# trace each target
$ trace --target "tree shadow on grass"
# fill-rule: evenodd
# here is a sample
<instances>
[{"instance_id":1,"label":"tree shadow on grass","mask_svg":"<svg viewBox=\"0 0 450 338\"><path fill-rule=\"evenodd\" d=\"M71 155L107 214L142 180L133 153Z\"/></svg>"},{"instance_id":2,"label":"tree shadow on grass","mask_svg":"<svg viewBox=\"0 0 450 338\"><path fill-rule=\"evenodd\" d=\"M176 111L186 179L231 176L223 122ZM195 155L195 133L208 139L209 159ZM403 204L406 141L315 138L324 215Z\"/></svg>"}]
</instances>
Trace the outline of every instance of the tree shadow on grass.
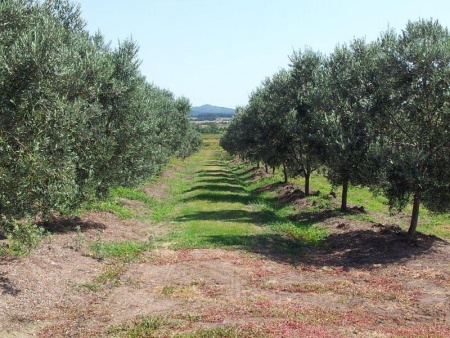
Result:
<instances>
[{"instance_id":1,"label":"tree shadow on grass","mask_svg":"<svg viewBox=\"0 0 450 338\"><path fill-rule=\"evenodd\" d=\"M99 229L103 230L106 229L106 225L102 223L94 222L88 220L84 220L78 217L53 217L47 221L41 222L38 225L42 227L47 231L51 233L67 233L72 232L79 231L83 232L92 229Z\"/></svg>"},{"instance_id":2,"label":"tree shadow on grass","mask_svg":"<svg viewBox=\"0 0 450 338\"><path fill-rule=\"evenodd\" d=\"M193 187L188 190L184 191L184 193L187 193L201 190L210 191L221 192L240 193L244 193L245 191L246 190L241 187L236 186L220 185L209 184L207 185L198 185Z\"/></svg>"},{"instance_id":3,"label":"tree shadow on grass","mask_svg":"<svg viewBox=\"0 0 450 338\"><path fill-rule=\"evenodd\" d=\"M281 233L244 236L210 236L206 239L216 246L233 246L252 252L260 254L272 260L295 265L299 264L317 267L331 266L345 268L370 268L375 264L387 265L400 262L431 253L438 246L450 244L436 237L418 233L414 245L407 241L405 233L398 227L375 224L356 225L360 228L345 230L348 221L344 220L338 224L337 228L343 227L337 231L331 230L329 235L318 245L313 245L309 242L301 239L296 239ZM266 225L280 221L287 221L278 217L272 212L251 212L234 210L230 211L205 212L189 215L183 220L217 220L235 222L257 223ZM288 218L293 222L293 226L306 228L317 225L329 226L328 222L323 222L334 218L338 219L345 215L362 214L366 212L357 208L349 209L346 213L337 209L331 209L302 211ZM231 201L236 199L236 195L216 195L206 194L197 197L215 201ZM284 183L274 183L260 189L257 193L276 190L284 186ZM255 201L259 198L254 195L251 199ZM242 204L248 199L241 199ZM280 197L275 197L274 203Z\"/></svg>"},{"instance_id":4,"label":"tree shadow on grass","mask_svg":"<svg viewBox=\"0 0 450 338\"><path fill-rule=\"evenodd\" d=\"M222 178L235 179L234 175L229 174L225 173L211 173L207 172L209 173L203 173L198 175L199 177L206 178L213 178L211 179L218 178Z\"/></svg>"},{"instance_id":5,"label":"tree shadow on grass","mask_svg":"<svg viewBox=\"0 0 450 338\"><path fill-rule=\"evenodd\" d=\"M234 175L227 170L211 170L205 171L203 170L198 173L199 176L213 176L220 175L233 177Z\"/></svg>"},{"instance_id":6,"label":"tree shadow on grass","mask_svg":"<svg viewBox=\"0 0 450 338\"><path fill-rule=\"evenodd\" d=\"M238 203L246 205L256 201L254 197L250 195L244 195L233 193L229 194L229 193L222 194L216 193L211 192L211 193L206 192L204 193L200 193L195 195L191 197L188 197L181 199L181 202L188 202L197 200L201 200L210 202L215 203Z\"/></svg>"},{"instance_id":7,"label":"tree shadow on grass","mask_svg":"<svg viewBox=\"0 0 450 338\"><path fill-rule=\"evenodd\" d=\"M240 178L247 178L251 177L251 176L255 171L260 170L256 168L252 168L242 171L242 168L231 168L230 170L236 175Z\"/></svg>"},{"instance_id":8,"label":"tree shadow on grass","mask_svg":"<svg viewBox=\"0 0 450 338\"><path fill-rule=\"evenodd\" d=\"M223 174L232 175L229 170L223 169L208 169L204 170L198 170L196 173L201 176L203 175L214 174Z\"/></svg>"},{"instance_id":9,"label":"tree shadow on grass","mask_svg":"<svg viewBox=\"0 0 450 338\"><path fill-rule=\"evenodd\" d=\"M279 220L278 216L272 212L267 210L259 211L231 210L220 210L216 211L202 211L191 214L180 216L174 219L179 222L202 221L209 221L232 222L247 223L267 226L268 225Z\"/></svg>"},{"instance_id":10,"label":"tree shadow on grass","mask_svg":"<svg viewBox=\"0 0 450 338\"><path fill-rule=\"evenodd\" d=\"M286 183L282 182L276 182L274 183L262 186L253 191L255 192L253 193L260 194L266 192L272 192L286 185Z\"/></svg>"},{"instance_id":11,"label":"tree shadow on grass","mask_svg":"<svg viewBox=\"0 0 450 338\"><path fill-rule=\"evenodd\" d=\"M210 184L218 184L239 185L239 183L236 179L224 178L212 178L210 179L206 178L198 181L199 183Z\"/></svg>"},{"instance_id":12,"label":"tree shadow on grass","mask_svg":"<svg viewBox=\"0 0 450 338\"><path fill-rule=\"evenodd\" d=\"M218 167L216 166L222 167L223 165L224 164L220 161L214 160L210 160L206 161L206 162L211 164L205 164L202 166L207 167Z\"/></svg>"},{"instance_id":13,"label":"tree shadow on grass","mask_svg":"<svg viewBox=\"0 0 450 338\"><path fill-rule=\"evenodd\" d=\"M415 241L412 245L406 238L406 234L397 227L378 224L372 226L368 223L347 228L348 225L345 220L334 226L339 229L330 229L330 234L318 245L314 245L307 241L300 238L294 238L282 233L274 233L254 235L243 235L239 236L227 235L205 236L206 240L215 246L235 247L264 256L274 261L296 265L304 265L319 268L326 266L337 267L344 269L354 268L359 269L373 268L374 264L386 265L402 262L432 253L440 246L449 246L449 243L438 238L418 233ZM267 225L280 221L285 223L286 219L281 219L271 211L253 212L237 210L200 212L182 217L178 221L203 220L215 220L229 222L257 223L263 225ZM313 210L302 211L288 218L293 222L293 226L307 228L317 225L327 226L334 225L329 220L334 218L339 219L345 215L366 213L358 208L342 212L338 209L330 209L318 210ZM270 191L278 191L280 196L268 199L264 198L265 202L272 204L282 204L294 202L305 198L304 193L293 187L282 182L277 182L261 187L255 191L252 200L259 200L258 195ZM195 197L215 202L226 201L244 202L248 199L240 198L234 195L202 194ZM250 175L255 172L254 168L244 171L238 168L232 168L232 172L241 179L245 179ZM230 183L229 180L217 179L203 180L207 183Z\"/></svg>"},{"instance_id":14,"label":"tree shadow on grass","mask_svg":"<svg viewBox=\"0 0 450 338\"><path fill-rule=\"evenodd\" d=\"M247 174L237 174L236 176L240 179L247 182L247 183L251 183L256 181L260 178L256 178L255 172L251 172Z\"/></svg>"}]
</instances>

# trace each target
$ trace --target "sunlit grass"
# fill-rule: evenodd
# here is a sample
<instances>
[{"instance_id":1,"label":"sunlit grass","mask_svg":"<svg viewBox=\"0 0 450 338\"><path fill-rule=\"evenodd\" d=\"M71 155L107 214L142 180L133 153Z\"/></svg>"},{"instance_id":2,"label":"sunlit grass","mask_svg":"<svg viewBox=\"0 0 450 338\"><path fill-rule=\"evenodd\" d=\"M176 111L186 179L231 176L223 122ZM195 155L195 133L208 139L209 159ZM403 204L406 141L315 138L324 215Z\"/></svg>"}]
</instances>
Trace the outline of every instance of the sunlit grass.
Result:
<instances>
[{"instance_id":1,"label":"sunlit grass","mask_svg":"<svg viewBox=\"0 0 450 338\"><path fill-rule=\"evenodd\" d=\"M146 337L162 337L185 338L237 338L250 337L235 326L229 326L205 328L197 328L193 331L183 332L175 332L178 330L186 329L186 322L195 322L200 319L196 317L189 317L183 320L176 319L160 315L156 315L152 316L140 316L133 320L126 323L109 328L106 332L108 334L113 334L117 337L137 338ZM257 338L262 337L261 335L256 335L252 334L251 337Z\"/></svg>"},{"instance_id":2,"label":"sunlit grass","mask_svg":"<svg viewBox=\"0 0 450 338\"><path fill-rule=\"evenodd\" d=\"M133 213L130 209L125 206L124 205L123 201L115 199L107 198L109 199L94 202L85 207L85 210L100 211L109 212L113 213L120 219L129 219L137 217L137 215Z\"/></svg>"},{"instance_id":3,"label":"sunlit grass","mask_svg":"<svg viewBox=\"0 0 450 338\"><path fill-rule=\"evenodd\" d=\"M130 219L134 218L139 219L146 218L146 216L137 213L126 206L126 200L142 202L146 208L151 208L155 202L154 200L143 191L138 188L120 187L110 189L108 196L101 200L93 201L83 206L83 210L101 211L114 213L119 219Z\"/></svg>"},{"instance_id":4,"label":"sunlit grass","mask_svg":"<svg viewBox=\"0 0 450 338\"><path fill-rule=\"evenodd\" d=\"M406 230L409 225L409 218L413 208L409 205L402 211L403 217L399 217L389 209L388 200L380 194L374 194L369 188L354 186L350 186L348 194L348 207L363 207L366 212L354 213L339 213L339 210L342 186L333 187L329 182L324 175L316 172L311 176L310 185L311 191L319 194L305 198L314 203L314 207L309 206L305 206L303 212L318 212L326 210L334 210L340 214L341 217L351 220L377 222L388 222L397 224ZM446 214L435 215L422 206L421 207L418 230L426 234L434 235L445 238L450 238L450 216ZM274 183L282 182L283 178L281 170L277 170L275 175L256 180L250 181L252 173L249 169L254 168L252 165L241 164L238 166L233 167L233 171L240 174L241 179L247 182L246 187L247 191L255 191L259 188ZM280 205L276 207L276 213L281 217L286 217L294 212L293 205ZM303 189L304 182L304 178L299 177L297 178L290 178L290 183L294 183ZM257 195L262 199L269 200L273 199L274 194L269 191ZM333 190L336 195L335 199L328 196Z\"/></svg>"},{"instance_id":5,"label":"sunlit grass","mask_svg":"<svg viewBox=\"0 0 450 338\"><path fill-rule=\"evenodd\" d=\"M418 230L423 232L429 234L445 238L450 239L450 216L447 214L443 214L437 215L430 212L423 207L421 213L419 217L419 223Z\"/></svg>"},{"instance_id":6,"label":"sunlit grass","mask_svg":"<svg viewBox=\"0 0 450 338\"><path fill-rule=\"evenodd\" d=\"M399 218L397 214L392 214L388 204L388 200L380 194L375 194L367 188L363 187L350 186L348 194L348 206L363 206L366 212L353 214L343 215L344 218L363 221L381 222L386 219L401 226L406 230L409 225L409 217L412 212L412 206L408 205L402 212L406 217ZM450 239L450 214L434 214L427 210L425 207L421 206L419 220L418 231L428 234ZM335 187L334 189L324 176L316 173L311 178L311 189L316 191L318 190L323 194L328 194L333 189L337 195L336 202L340 204L341 192L342 187ZM303 185L303 178L298 178L294 181L300 185ZM311 197L308 199L320 199L320 197ZM332 208L331 204L329 207Z\"/></svg>"},{"instance_id":7,"label":"sunlit grass","mask_svg":"<svg viewBox=\"0 0 450 338\"><path fill-rule=\"evenodd\" d=\"M98 259L115 258L120 258L124 260L132 260L138 257L143 251L148 250L152 248L151 244L147 242L135 242L131 241L115 242L100 241L96 241L90 244L90 249L93 256Z\"/></svg>"},{"instance_id":8,"label":"sunlit grass","mask_svg":"<svg viewBox=\"0 0 450 338\"><path fill-rule=\"evenodd\" d=\"M154 203L153 199L149 196L143 191L135 188L122 187L118 187L118 188L111 189L110 193L110 197L113 198L124 198L132 200L140 201L150 206Z\"/></svg>"},{"instance_id":9,"label":"sunlit grass","mask_svg":"<svg viewBox=\"0 0 450 338\"><path fill-rule=\"evenodd\" d=\"M258 181L250 181L251 172L247 165L230 165L228 156L218 147L218 139L211 137L201 152L181 162L175 161L171 164L177 167L177 173L168 180L170 196L161 203L155 205L152 218L158 221L164 220L170 229L169 234L160 240L170 243L172 248L196 248L229 247L255 250L261 246L270 248L275 252L286 254L294 247L297 254L299 245L317 245L326 235L324 230L315 225L295 223L287 218L293 213L293 208L276 208L273 193L254 193L257 188L273 182L283 177L271 177Z\"/></svg>"}]
</instances>

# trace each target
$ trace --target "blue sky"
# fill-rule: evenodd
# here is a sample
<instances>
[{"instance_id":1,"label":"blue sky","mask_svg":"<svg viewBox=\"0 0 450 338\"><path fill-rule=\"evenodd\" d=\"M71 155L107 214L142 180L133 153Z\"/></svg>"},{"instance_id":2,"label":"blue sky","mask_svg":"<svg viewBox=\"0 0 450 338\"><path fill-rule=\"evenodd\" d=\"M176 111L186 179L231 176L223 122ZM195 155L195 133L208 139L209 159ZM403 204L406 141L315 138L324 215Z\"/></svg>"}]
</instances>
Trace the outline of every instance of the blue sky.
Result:
<instances>
[{"instance_id":1,"label":"blue sky","mask_svg":"<svg viewBox=\"0 0 450 338\"><path fill-rule=\"evenodd\" d=\"M112 45L131 37L140 45L139 57L142 61L141 70L148 80L163 88L171 90L175 95L188 97L194 106L209 104L231 108L247 104L249 94L267 77L288 66L291 53L307 46L326 54L331 53L336 45L348 42L355 37L364 37L369 41L375 40L388 26L400 32L409 20L415 21L420 18L437 19L444 26L450 27L450 1L445 0L300 0L87 0L73 0L80 3L83 17L87 22L87 29L93 33L99 30Z\"/></svg>"}]
</instances>

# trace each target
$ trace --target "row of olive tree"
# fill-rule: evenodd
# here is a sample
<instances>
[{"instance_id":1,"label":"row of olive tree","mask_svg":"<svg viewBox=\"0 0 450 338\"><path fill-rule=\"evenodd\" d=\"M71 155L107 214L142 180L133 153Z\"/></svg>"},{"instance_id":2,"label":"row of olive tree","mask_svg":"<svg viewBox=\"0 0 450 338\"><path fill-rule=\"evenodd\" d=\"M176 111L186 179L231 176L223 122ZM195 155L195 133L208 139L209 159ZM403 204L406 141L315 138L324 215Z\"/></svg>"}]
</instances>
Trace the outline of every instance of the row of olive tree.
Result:
<instances>
[{"instance_id":1,"label":"row of olive tree","mask_svg":"<svg viewBox=\"0 0 450 338\"><path fill-rule=\"evenodd\" d=\"M133 185L158 172L173 154L185 158L202 144L200 136L189 122L187 116L190 110L190 102L184 98L175 98L173 94L146 82L139 69L138 48L135 42L126 40L113 50L98 33L93 37L86 31L79 7L66 0L5 0L0 3L0 218L6 221L26 216L47 215L53 212L69 212L79 207L82 202L105 194L111 186Z\"/></svg>"},{"instance_id":2,"label":"row of olive tree","mask_svg":"<svg viewBox=\"0 0 450 338\"><path fill-rule=\"evenodd\" d=\"M448 30L432 19L415 22L410 22L400 34L390 31L382 33L377 41L368 43L361 39L339 46L328 56L309 50L295 52L290 58L290 67L265 80L250 96L248 105L239 109L229 128L220 141L224 149L252 161L263 161L271 165L284 165L286 176L302 174L305 178L305 194L309 195L309 176L318 167L326 167L328 180L335 186L342 185L341 211L347 210L347 194L349 184L367 186L387 197L391 207L401 209L412 201L413 207L409 236L414 236L417 226L420 202L433 212L448 212L450 208L450 38Z\"/></svg>"}]
</instances>

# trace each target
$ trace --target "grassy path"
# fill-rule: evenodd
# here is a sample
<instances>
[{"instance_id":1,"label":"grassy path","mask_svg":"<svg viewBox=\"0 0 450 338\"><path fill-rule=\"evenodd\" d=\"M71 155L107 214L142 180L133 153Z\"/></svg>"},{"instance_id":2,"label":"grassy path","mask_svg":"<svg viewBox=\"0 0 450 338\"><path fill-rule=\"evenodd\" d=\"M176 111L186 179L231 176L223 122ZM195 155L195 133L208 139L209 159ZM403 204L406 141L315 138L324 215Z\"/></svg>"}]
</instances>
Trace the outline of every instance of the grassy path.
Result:
<instances>
[{"instance_id":1,"label":"grassy path","mask_svg":"<svg viewBox=\"0 0 450 338\"><path fill-rule=\"evenodd\" d=\"M169 181L171 197L167 200L162 208L165 212L158 214L156 219L168 221L171 226L171 233L166 239L174 248L187 247L248 246L255 244L256 238L274 233L270 228L270 223L276 221L277 217L270 207L264 204L248 191L239 174L230 167L222 152L215 145L216 140L206 140L206 147L198 154L185 161L179 169Z\"/></svg>"},{"instance_id":2,"label":"grassy path","mask_svg":"<svg viewBox=\"0 0 450 338\"><path fill-rule=\"evenodd\" d=\"M252 252L280 255L289 260L299 258L299 254L303 247L320 243L326 234L325 230L313 221L295 222L288 219L295 212L292 205L281 206L276 204L273 193L256 193L259 187L275 182L276 178L252 182L249 178L252 172L238 165L230 164L229 159L219 145L216 137L205 138L205 146L199 153L185 160L174 164L176 169L167 181L169 188L169 197L160 205L155 208L154 220L165 222L170 234L159 239L160 245L168 246L173 249L188 248L201 248L230 247L243 249Z\"/></svg>"}]
</instances>

